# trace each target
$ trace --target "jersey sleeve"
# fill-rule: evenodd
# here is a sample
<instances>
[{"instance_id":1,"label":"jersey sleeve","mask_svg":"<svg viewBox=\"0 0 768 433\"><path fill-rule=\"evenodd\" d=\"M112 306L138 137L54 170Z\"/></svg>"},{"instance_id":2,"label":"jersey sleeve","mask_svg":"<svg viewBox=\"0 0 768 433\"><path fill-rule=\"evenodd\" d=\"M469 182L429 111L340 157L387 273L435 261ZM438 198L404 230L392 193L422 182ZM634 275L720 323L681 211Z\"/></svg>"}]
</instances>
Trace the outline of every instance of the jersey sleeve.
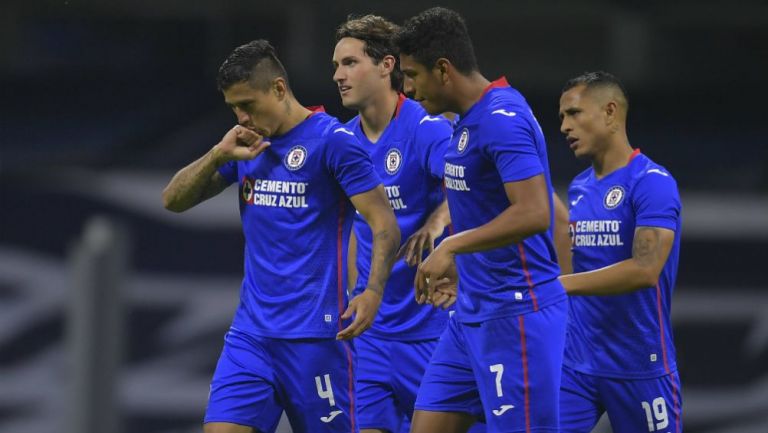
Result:
<instances>
[{"instance_id":1,"label":"jersey sleeve","mask_svg":"<svg viewBox=\"0 0 768 433\"><path fill-rule=\"evenodd\" d=\"M422 167L436 179L442 179L444 174L445 154L450 145L453 128L448 120L441 116L425 116L420 121L416 129L415 138L415 146L420 154L420 159L422 162Z\"/></svg>"},{"instance_id":2,"label":"jersey sleeve","mask_svg":"<svg viewBox=\"0 0 768 433\"><path fill-rule=\"evenodd\" d=\"M238 170L237 161L232 160L226 163L219 167L218 170L219 174L225 179L228 184L234 183L238 181Z\"/></svg>"},{"instance_id":3,"label":"jersey sleeve","mask_svg":"<svg viewBox=\"0 0 768 433\"><path fill-rule=\"evenodd\" d=\"M656 168L651 168L639 179L634 188L632 202L636 216L636 226L657 227L678 231L680 219L681 205L677 184L672 176L664 170Z\"/></svg>"},{"instance_id":4,"label":"jersey sleeve","mask_svg":"<svg viewBox=\"0 0 768 433\"><path fill-rule=\"evenodd\" d=\"M368 154L351 131L343 126L339 125L332 128L328 138L326 157L327 166L338 182L348 197L371 190L382 183L375 170Z\"/></svg>"},{"instance_id":5,"label":"jersey sleeve","mask_svg":"<svg viewBox=\"0 0 768 433\"><path fill-rule=\"evenodd\" d=\"M525 180L545 172L536 147L535 134L530 123L526 121L523 114L505 110L497 110L490 114L485 133L488 138L485 145L485 151L489 158L494 161L498 172L503 182L513 182Z\"/></svg>"}]
</instances>

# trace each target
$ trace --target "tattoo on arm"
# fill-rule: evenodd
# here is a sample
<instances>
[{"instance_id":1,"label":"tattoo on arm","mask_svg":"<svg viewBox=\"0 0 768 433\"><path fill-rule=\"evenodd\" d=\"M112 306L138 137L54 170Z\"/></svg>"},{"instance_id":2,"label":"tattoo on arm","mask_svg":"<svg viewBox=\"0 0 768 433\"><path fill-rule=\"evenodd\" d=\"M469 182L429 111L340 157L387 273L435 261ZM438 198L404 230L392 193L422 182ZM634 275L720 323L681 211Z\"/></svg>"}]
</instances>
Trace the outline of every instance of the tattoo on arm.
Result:
<instances>
[{"instance_id":1,"label":"tattoo on arm","mask_svg":"<svg viewBox=\"0 0 768 433\"><path fill-rule=\"evenodd\" d=\"M639 227L636 231L633 242L632 255L637 262L643 266L649 266L653 264L655 260L659 260L661 253L660 233L658 229L649 227Z\"/></svg>"},{"instance_id":2,"label":"tattoo on arm","mask_svg":"<svg viewBox=\"0 0 768 433\"><path fill-rule=\"evenodd\" d=\"M374 234L373 239L373 250L372 267L368 284L368 288L381 295L383 295L384 288L386 284L393 261L395 251L398 246L391 233L385 229Z\"/></svg>"}]
</instances>

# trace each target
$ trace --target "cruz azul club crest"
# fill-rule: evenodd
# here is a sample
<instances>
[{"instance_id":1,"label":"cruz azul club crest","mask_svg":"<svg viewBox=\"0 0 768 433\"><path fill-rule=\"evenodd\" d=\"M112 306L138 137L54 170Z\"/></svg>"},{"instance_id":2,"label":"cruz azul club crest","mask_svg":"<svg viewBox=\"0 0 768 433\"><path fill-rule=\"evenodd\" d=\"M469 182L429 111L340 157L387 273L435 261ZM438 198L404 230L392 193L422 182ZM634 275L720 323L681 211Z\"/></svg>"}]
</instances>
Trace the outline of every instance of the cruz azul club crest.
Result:
<instances>
[{"instance_id":1,"label":"cruz azul club crest","mask_svg":"<svg viewBox=\"0 0 768 433\"><path fill-rule=\"evenodd\" d=\"M307 150L302 146L298 145L291 148L286 155L285 159L284 164L289 170L293 171L297 170L303 166L306 160L307 156Z\"/></svg>"},{"instance_id":2,"label":"cruz azul club crest","mask_svg":"<svg viewBox=\"0 0 768 433\"><path fill-rule=\"evenodd\" d=\"M457 148L458 153L463 153L464 149L465 150L468 143L469 135L468 131L466 128L462 130L458 143Z\"/></svg>"},{"instance_id":3,"label":"cruz azul club crest","mask_svg":"<svg viewBox=\"0 0 768 433\"><path fill-rule=\"evenodd\" d=\"M625 195L625 191L622 187L617 185L610 188L607 192L604 198L604 207L610 210L616 208L623 200Z\"/></svg>"},{"instance_id":4,"label":"cruz azul club crest","mask_svg":"<svg viewBox=\"0 0 768 433\"><path fill-rule=\"evenodd\" d=\"M398 171L402 164L402 156L401 152L397 149L393 148L388 151L386 155L385 164L385 169L388 174L393 175Z\"/></svg>"}]
</instances>

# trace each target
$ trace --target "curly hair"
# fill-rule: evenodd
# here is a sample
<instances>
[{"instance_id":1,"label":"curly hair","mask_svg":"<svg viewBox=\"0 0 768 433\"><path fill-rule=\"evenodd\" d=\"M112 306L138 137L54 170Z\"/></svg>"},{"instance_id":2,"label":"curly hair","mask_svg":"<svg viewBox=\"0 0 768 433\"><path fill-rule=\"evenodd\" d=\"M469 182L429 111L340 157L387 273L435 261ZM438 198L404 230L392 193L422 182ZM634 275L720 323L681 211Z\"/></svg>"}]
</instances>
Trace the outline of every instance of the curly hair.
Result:
<instances>
[{"instance_id":1,"label":"curly hair","mask_svg":"<svg viewBox=\"0 0 768 433\"><path fill-rule=\"evenodd\" d=\"M439 58L447 58L460 73L465 75L478 70L477 62L472 42L464 20L456 11L440 7L433 7L407 20L396 37L395 41L401 53L412 56L420 63L430 68L434 66Z\"/></svg>"},{"instance_id":2,"label":"curly hair","mask_svg":"<svg viewBox=\"0 0 768 433\"><path fill-rule=\"evenodd\" d=\"M403 75L399 67L399 52L394 42L394 38L400 27L380 16L370 14L360 17L348 16L347 20L336 29L336 42L346 37L354 38L364 42L364 53L371 58L374 64L378 64L388 55L394 56L396 62L395 67L390 75L391 87L398 91L402 89Z\"/></svg>"},{"instance_id":3,"label":"curly hair","mask_svg":"<svg viewBox=\"0 0 768 433\"><path fill-rule=\"evenodd\" d=\"M277 56L274 48L267 40L259 39L237 47L227 58L219 68L217 79L217 86L220 91L225 91L236 83L247 82L253 87L263 91L267 90L275 78L282 77L289 89L287 73Z\"/></svg>"}]
</instances>

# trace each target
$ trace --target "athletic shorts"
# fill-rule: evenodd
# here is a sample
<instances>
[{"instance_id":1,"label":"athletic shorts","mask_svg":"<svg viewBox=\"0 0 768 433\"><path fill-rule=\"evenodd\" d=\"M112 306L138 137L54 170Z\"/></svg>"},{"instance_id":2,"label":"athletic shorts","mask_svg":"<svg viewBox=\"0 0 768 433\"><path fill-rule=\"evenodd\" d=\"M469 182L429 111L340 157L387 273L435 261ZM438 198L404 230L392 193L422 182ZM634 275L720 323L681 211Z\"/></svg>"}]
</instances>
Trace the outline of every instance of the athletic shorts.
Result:
<instances>
[{"instance_id":1,"label":"athletic shorts","mask_svg":"<svg viewBox=\"0 0 768 433\"><path fill-rule=\"evenodd\" d=\"M561 427L563 433L590 433L604 412L607 412L613 432L647 432L682 433L682 404L680 380L677 372L657 378L647 379L622 379L601 377L584 374L564 366L560 397Z\"/></svg>"},{"instance_id":2,"label":"athletic shorts","mask_svg":"<svg viewBox=\"0 0 768 433\"><path fill-rule=\"evenodd\" d=\"M225 335L225 343L212 380L209 400L204 422L223 422L249 426L262 433L273 433L284 409L294 433L343 432L358 432L355 412L354 379L355 362L352 344L332 339L278 339L255 336L231 330Z\"/></svg>"},{"instance_id":3,"label":"athletic shorts","mask_svg":"<svg viewBox=\"0 0 768 433\"><path fill-rule=\"evenodd\" d=\"M561 375L568 301L564 300L532 313L489 320L478 323L461 323L452 318L442 336L430 362L418 393L415 409L427 411L465 412L485 421L488 433L535 432L559 432L559 392Z\"/></svg>"},{"instance_id":4,"label":"athletic shorts","mask_svg":"<svg viewBox=\"0 0 768 433\"><path fill-rule=\"evenodd\" d=\"M358 404L358 420L361 429L380 429L393 433L408 433L418 389L428 363L438 343L438 339L411 341L400 341L377 338L364 334L355 340L355 347L358 358L356 377ZM477 423L471 428L470 433L481 433L485 431L483 424Z\"/></svg>"}]
</instances>

